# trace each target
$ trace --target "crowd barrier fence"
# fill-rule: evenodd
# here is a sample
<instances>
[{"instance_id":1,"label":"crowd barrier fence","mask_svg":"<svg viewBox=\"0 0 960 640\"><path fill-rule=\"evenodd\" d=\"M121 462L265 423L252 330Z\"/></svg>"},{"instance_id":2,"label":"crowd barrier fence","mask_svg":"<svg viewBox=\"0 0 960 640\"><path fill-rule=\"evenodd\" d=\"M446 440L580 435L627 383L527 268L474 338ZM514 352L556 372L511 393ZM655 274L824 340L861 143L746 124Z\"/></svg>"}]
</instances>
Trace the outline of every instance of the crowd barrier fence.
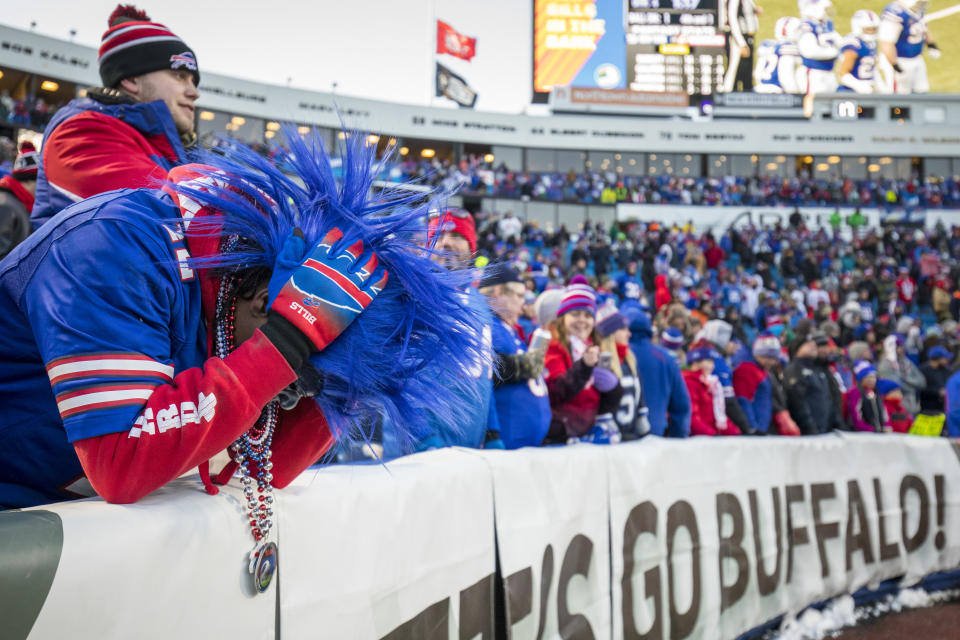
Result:
<instances>
[{"instance_id":1,"label":"crowd barrier fence","mask_svg":"<svg viewBox=\"0 0 960 640\"><path fill-rule=\"evenodd\" d=\"M97 498L0 514L0 637L10 640L42 638L371 638L375 639L612 638L640 639L731 638L812 603L901 576L907 585L930 573L960 568L960 453L951 440L894 435L838 434L807 438L646 439L616 446L585 445L512 451L436 450L381 464L331 466L308 470L277 496L278 573L267 592L257 595L246 567L251 542L240 491L231 485L212 498L191 478L178 480L133 505L108 505Z\"/></svg>"}]
</instances>

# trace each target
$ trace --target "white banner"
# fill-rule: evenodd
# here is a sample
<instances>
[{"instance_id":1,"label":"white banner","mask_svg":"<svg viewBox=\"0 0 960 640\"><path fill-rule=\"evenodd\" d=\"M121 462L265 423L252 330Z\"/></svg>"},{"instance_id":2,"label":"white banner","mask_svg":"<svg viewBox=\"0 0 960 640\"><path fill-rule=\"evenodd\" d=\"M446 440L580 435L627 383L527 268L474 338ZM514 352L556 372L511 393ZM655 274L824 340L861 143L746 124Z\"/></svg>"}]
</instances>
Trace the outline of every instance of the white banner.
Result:
<instances>
[{"instance_id":1,"label":"white banner","mask_svg":"<svg viewBox=\"0 0 960 640\"><path fill-rule=\"evenodd\" d=\"M20 544L31 552L22 561L36 563L29 575L18 578L22 589L31 589L39 615L32 613L33 603L19 603L15 610L6 608L12 601L5 599L0 634L5 640L64 638L130 639L213 638L275 638L275 591L256 596L247 569L247 555L253 544L239 489L225 488L216 496L206 495L197 478L176 480L133 505L111 505L98 500L82 500L0 515L6 532L20 519L24 524ZM28 616L19 627L29 629L29 636L3 632L19 616ZM5 557L1 571L10 579L10 563ZM37 538L47 541L43 550L32 545ZM38 573L49 577L38 586Z\"/></svg>"},{"instance_id":2,"label":"white banner","mask_svg":"<svg viewBox=\"0 0 960 640\"><path fill-rule=\"evenodd\" d=\"M568 638L610 638L609 510L605 448L585 445L483 453L493 474L498 552L505 596L506 624L512 639Z\"/></svg>"},{"instance_id":3,"label":"white banner","mask_svg":"<svg viewBox=\"0 0 960 640\"><path fill-rule=\"evenodd\" d=\"M688 441L650 439L609 449L614 638L733 638L779 615L803 609L806 605L899 575L912 582L926 574L960 566L960 467L955 451L943 439L893 435L852 435L805 438L695 438Z\"/></svg>"},{"instance_id":4,"label":"white banner","mask_svg":"<svg viewBox=\"0 0 960 640\"><path fill-rule=\"evenodd\" d=\"M381 464L338 466L308 471L278 495L279 574L266 594L254 596L246 564L251 541L238 489L228 487L215 497L206 496L196 479L178 481L133 505L110 505L92 499L0 515L0 638L14 640L33 638L274 638L277 628L285 638L491 640L503 629L512 638L727 639L824 599L902 575L907 585L930 573L960 568L960 462L955 441L902 435L848 434L798 438L769 437L656 439L614 446L581 445L505 452L444 449ZM502 620L493 619L498 596L503 595Z\"/></svg>"},{"instance_id":5,"label":"white banner","mask_svg":"<svg viewBox=\"0 0 960 640\"><path fill-rule=\"evenodd\" d=\"M698 232L710 230L726 230L731 224L738 228L751 222L758 226L781 224L783 227L789 226L789 217L795 211L793 206L709 206L618 203L616 207L618 221L638 220L643 221L656 221L668 228L675 224L681 227L692 220ZM799 210L808 228L817 229L830 229L829 219L836 209L831 207L800 206ZM874 228L879 227L881 220L881 211L875 208L862 208L861 213L866 219L865 227ZM840 231L849 238L850 228L846 223L846 218L854 213L853 208L840 208L840 213L844 221Z\"/></svg>"},{"instance_id":6,"label":"white banner","mask_svg":"<svg viewBox=\"0 0 960 640\"><path fill-rule=\"evenodd\" d=\"M456 449L440 449L381 464L338 466L304 472L283 494L280 516L279 576L282 636L292 638L472 638L479 634L486 640L492 640L495 561L492 488L488 466L481 458Z\"/></svg>"}]
</instances>

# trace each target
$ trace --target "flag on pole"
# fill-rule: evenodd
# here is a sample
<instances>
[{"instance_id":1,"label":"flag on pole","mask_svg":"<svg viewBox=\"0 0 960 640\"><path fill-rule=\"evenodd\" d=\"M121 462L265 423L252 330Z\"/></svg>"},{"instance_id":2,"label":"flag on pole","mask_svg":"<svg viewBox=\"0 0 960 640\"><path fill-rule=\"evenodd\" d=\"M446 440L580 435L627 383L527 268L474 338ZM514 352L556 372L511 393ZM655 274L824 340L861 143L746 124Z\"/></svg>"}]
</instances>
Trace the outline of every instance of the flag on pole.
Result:
<instances>
[{"instance_id":1,"label":"flag on pole","mask_svg":"<svg viewBox=\"0 0 960 640\"><path fill-rule=\"evenodd\" d=\"M437 20L437 44L436 53L441 54L446 53L465 60L470 61L476 53L476 39L462 35L445 22Z\"/></svg>"},{"instance_id":2,"label":"flag on pole","mask_svg":"<svg viewBox=\"0 0 960 640\"><path fill-rule=\"evenodd\" d=\"M439 63L436 63L435 82L435 91L437 97L445 97L454 101L462 107L472 108L476 102L477 94L467 83L465 79Z\"/></svg>"}]
</instances>

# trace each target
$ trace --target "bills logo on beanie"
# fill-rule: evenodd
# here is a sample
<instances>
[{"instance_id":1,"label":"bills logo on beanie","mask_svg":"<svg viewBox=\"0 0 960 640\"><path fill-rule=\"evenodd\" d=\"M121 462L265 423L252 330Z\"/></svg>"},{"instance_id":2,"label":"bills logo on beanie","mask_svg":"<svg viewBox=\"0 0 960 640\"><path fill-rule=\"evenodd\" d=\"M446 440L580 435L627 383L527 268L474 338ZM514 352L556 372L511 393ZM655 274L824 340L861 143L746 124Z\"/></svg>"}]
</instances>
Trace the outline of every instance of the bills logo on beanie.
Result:
<instances>
[{"instance_id":1,"label":"bills logo on beanie","mask_svg":"<svg viewBox=\"0 0 960 640\"><path fill-rule=\"evenodd\" d=\"M195 54L183 41L165 26L151 21L147 14L132 5L118 5L108 20L109 29L103 34L98 58L101 79L105 87L114 88L125 78L165 69L185 69L191 72L196 83L199 84L199 75Z\"/></svg>"},{"instance_id":2,"label":"bills logo on beanie","mask_svg":"<svg viewBox=\"0 0 960 640\"><path fill-rule=\"evenodd\" d=\"M28 141L23 141L20 146L19 152L14 162L12 173L15 177L23 179L36 178L38 173L39 159L39 154L32 143Z\"/></svg>"}]
</instances>

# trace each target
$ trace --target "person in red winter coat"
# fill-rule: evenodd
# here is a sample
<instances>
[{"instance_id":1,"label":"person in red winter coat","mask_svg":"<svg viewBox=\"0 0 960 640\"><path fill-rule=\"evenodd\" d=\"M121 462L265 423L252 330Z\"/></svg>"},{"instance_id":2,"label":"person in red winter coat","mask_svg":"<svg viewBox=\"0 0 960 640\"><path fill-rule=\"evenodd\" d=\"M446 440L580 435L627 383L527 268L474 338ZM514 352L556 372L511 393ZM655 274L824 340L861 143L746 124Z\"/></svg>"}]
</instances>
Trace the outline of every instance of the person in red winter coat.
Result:
<instances>
[{"instance_id":1,"label":"person in red winter coat","mask_svg":"<svg viewBox=\"0 0 960 640\"><path fill-rule=\"evenodd\" d=\"M884 406L892 431L896 433L907 433L912 425L914 418L905 408L903 404L903 395L901 387L896 381L884 379L877 380L876 390L877 394L882 397Z\"/></svg>"},{"instance_id":2,"label":"person in red winter coat","mask_svg":"<svg viewBox=\"0 0 960 640\"><path fill-rule=\"evenodd\" d=\"M667 276L664 274L658 274L655 279L655 308L657 312L664 306L668 305L672 298L668 283Z\"/></svg>"},{"instance_id":3,"label":"person in red winter coat","mask_svg":"<svg viewBox=\"0 0 960 640\"><path fill-rule=\"evenodd\" d=\"M615 373L597 365L599 361L599 336L595 328L596 294L582 276L574 276L557 311L557 318L550 326L553 337L547 348L544 364L545 375L553 418L544 444L566 443L569 438L579 438L587 434L594 426L598 414L610 413L619 406L623 390Z\"/></svg>"},{"instance_id":4,"label":"person in red winter coat","mask_svg":"<svg viewBox=\"0 0 960 640\"><path fill-rule=\"evenodd\" d=\"M0 179L0 258L2 258L31 234L30 214L33 207L37 176L39 155L30 141L25 141L21 145L19 154L15 160L12 173Z\"/></svg>"},{"instance_id":5,"label":"person in red winter coat","mask_svg":"<svg viewBox=\"0 0 960 640\"><path fill-rule=\"evenodd\" d=\"M714 359L720 357L717 351L705 341L701 341L691 346L687 353L687 361L689 368L681 372L691 400L691 435L740 435L740 431L733 422L727 420L723 388L717 376L713 375Z\"/></svg>"}]
</instances>

